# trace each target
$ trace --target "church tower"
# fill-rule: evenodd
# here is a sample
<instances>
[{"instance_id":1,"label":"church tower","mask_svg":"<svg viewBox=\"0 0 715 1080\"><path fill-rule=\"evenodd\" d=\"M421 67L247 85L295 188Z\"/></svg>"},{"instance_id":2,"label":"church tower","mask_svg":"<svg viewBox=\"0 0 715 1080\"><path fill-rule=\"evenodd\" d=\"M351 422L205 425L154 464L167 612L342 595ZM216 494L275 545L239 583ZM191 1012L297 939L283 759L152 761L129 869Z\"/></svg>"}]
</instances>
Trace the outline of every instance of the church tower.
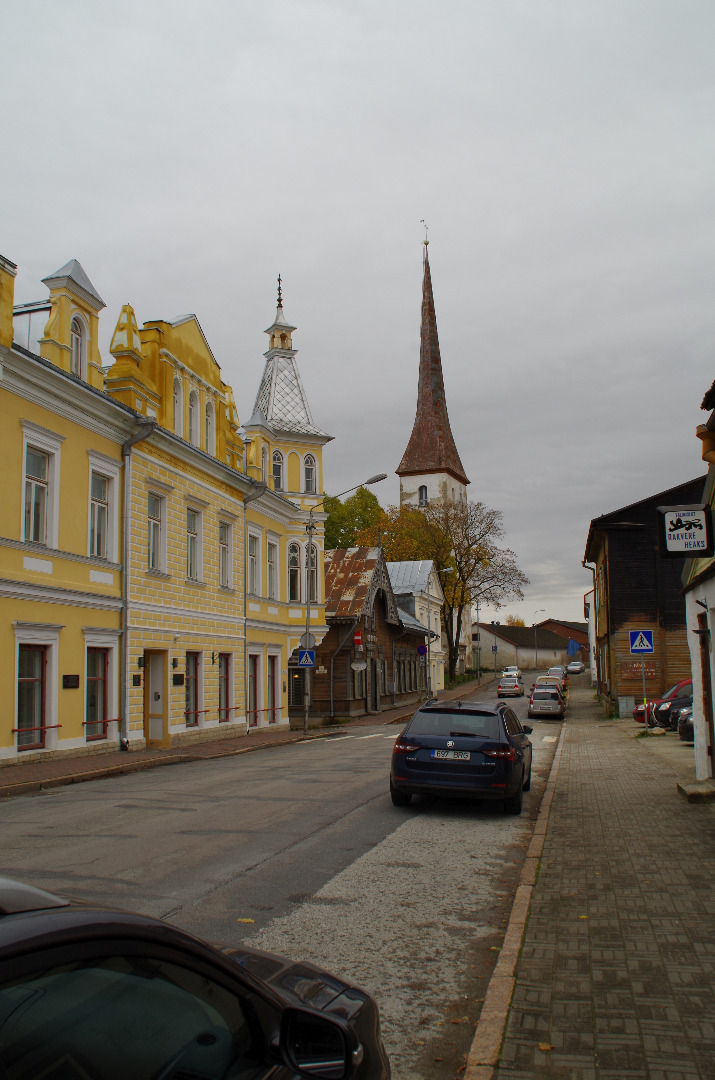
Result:
<instances>
[{"instance_id":1,"label":"church tower","mask_svg":"<svg viewBox=\"0 0 715 1080\"><path fill-rule=\"evenodd\" d=\"M470 482L465 473L452 435L447 409L428 254L426 239L424 245L424 269L421 319L420 358L416 415L411 436L401 462L396 471L400 479L400 505L425 506L432 500L466 501L466 487Z\"/></svg>"}]
</instances>

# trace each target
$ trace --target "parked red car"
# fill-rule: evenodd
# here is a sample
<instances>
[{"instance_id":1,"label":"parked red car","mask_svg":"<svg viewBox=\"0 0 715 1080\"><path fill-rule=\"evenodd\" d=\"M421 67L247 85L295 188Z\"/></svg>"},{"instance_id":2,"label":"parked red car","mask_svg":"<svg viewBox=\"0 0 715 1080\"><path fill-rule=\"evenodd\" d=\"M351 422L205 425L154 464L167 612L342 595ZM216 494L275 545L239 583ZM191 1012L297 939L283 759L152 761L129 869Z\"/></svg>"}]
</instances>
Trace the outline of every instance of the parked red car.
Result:
<instances>
[{"instance_id":1,"label":"parked red car","mask_svg":"<svg viewBox=\"0 0 715 1080\"><path fill-rule=\"evenodd\" d=\"M671 701L677 698L683 698L692 697L692 678L686 678L671 686L661 698L652 701L648 701L647 705L649 726L655 726L655 721L653 715L655 708L662 703ZM645 705L641 702L634 707L633 716L636 721L644 723Z\"/></svg>"}]
</instances>

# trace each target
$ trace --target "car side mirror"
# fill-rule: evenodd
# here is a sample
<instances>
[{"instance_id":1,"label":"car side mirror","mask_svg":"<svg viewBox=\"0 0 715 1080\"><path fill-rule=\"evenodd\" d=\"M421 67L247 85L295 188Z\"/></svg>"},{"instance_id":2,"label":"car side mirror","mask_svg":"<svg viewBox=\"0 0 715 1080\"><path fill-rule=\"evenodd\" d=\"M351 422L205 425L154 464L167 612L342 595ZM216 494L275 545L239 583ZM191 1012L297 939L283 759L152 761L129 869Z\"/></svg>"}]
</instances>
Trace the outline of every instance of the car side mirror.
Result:
<instances>
[{"instance_id":1,"label":"car side mirror","mask_svg":"<svg viewBox=\"0 0 715 1080\"><path fill-rule=\"evenodd\" d=\"M283 1015L280 1043L285 1058L290 1067L303 1077L317 1077L321 1080L345 1080L353 1074L353 1063L358 1064L362 1057L362 1047L358 1044L355 1050L351 1049L349 1031L337 1018L330 1018L298 1009L288 1008Z\"/></svg>"}]
</instances>

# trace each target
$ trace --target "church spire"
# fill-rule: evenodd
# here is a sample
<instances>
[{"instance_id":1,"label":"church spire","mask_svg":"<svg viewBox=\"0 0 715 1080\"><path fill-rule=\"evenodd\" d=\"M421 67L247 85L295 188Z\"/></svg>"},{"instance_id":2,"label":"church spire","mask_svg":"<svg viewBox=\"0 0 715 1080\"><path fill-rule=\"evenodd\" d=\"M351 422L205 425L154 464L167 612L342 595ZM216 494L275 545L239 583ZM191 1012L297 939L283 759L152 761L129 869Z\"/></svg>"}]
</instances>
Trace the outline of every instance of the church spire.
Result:
<instances>
[{"instance_id":1,"label":"church spire","mask_svg":"<svg viewBox=\"0 0 715 1080\"><path fill-rule=\"evenodd\" d=\"M424 240L424 270L421 321L420 358L416 415L411 436L397 472L401 479L401 502L417 501L415 493L407 492L405 477L410 477L416 485L420 476L425 478L424 490L428 490L431 497L450 497L455 480L459 488L461 498L465 493L463 489L469 484L452 435L447 409L427 244ZM422 493L423 487L419 484L419 502L426 500Z\"/></svg>"}]
</instances>

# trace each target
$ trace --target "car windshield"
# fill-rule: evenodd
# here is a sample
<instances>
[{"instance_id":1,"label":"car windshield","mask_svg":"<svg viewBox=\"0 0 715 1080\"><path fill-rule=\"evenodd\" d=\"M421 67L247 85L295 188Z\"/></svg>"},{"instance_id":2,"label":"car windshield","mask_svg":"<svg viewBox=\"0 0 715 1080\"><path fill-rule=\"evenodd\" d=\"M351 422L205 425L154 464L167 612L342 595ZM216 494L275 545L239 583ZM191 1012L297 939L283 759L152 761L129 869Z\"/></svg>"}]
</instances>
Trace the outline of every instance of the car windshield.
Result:
<instances>
[{"instance_id":1,"label":"car windshield","mask_svg":"<svg viewBox=\"0 0 715 1080\"><path fill-rule=\"evenodd\" d=\"M415 714L407 730L410 735L427 736L453 736L457 735L493 739L499 739L499 717L491 712L483 714L456 710L426 710Z\"/></svg>"}]
</instances>

